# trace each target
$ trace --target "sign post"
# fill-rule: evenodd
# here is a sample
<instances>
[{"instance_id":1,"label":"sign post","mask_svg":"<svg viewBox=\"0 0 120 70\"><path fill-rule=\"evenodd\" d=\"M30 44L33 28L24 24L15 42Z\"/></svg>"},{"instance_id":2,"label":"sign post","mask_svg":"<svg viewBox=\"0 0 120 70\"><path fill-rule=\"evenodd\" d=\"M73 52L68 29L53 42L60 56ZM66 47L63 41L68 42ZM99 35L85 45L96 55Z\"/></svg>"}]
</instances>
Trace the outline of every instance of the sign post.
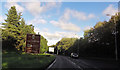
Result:
<instances>
[{"instance_id":1,"label":"sign post","mask_svg":"<svg viewBox=\"0 0 120 70\"><path fill-rule=\"evenodd\" d=\"M40 53L40 37L42 36L33 34L27 34L26 43L26 53Z\"/></svg>"}]
</instances>

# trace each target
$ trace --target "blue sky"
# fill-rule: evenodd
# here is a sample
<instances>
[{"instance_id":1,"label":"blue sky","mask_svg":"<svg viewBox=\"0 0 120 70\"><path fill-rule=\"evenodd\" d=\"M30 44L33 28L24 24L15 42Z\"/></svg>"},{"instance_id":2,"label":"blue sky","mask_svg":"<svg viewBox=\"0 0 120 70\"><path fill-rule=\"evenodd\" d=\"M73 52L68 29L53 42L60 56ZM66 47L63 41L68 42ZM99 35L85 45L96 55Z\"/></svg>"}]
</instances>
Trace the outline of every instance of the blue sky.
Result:
<instances>
[{"instance_id":1,"label":"blue sky","mask_svg":"<svg viewBox=\"0 0 120 70\"><path fill-rule=\"evenodd\" d=\"M7 2L2 2L2 12L1 11L0 13L2 13L2 16L0 14L0 21L3 22L6 17L5 15L10 7L14 5L15 5L18 12L22 12L22 18L24 18L26 22L27 25L31 24L35 26L34 30L36 33L40 32L40 34L44 36L48 41L48 45L52 45L59 41L61 38L66 37L70 38L75 37L73 38L77 37L78 38L83 37L84 31L85 30L90 28L94 26L97 22L107 20L111 17L107 17L106 14L109 14L114 15L117 11L118 3L116 2L18 2L9 2L5 1Z\"/></svg>"}]
</instances>

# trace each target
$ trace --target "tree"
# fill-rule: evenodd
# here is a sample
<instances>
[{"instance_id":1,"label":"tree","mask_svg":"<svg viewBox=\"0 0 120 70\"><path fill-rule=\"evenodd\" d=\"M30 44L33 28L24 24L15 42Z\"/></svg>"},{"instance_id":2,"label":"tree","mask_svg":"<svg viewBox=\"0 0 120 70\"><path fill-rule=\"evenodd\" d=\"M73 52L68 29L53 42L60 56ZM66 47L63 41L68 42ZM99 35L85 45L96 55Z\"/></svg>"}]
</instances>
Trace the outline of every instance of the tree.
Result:
<instances>
[{"instance_id":1,"label":"tree","mask_svg":"<svg viewBox=\"0 0 120 70\"><path fill-rule=\"evenodd\" d=\"M14 45L14 47L18 45L19 43L20 42L16 40L19 38L20 33L19 28L18 28L20 24L21 14L20 12L18 15L15 7L14 5L13 8L12 6L9 10L7 15L6 13L7 19L5 21L7 22L5 23L1 23L5 26L2 27L5 29L2 29L2 33L3 47L4 45L3 49L5 47L4 44L5 41L6 43L6 40L9 45L12 44L12 48ZM6 46L6 48L8 48L7 45ZM10 45L9 47L11 47Z\"/></svg>"},{"instance_id":2,"label":"tree","mask_svg":"<svg viewBox=\"0 0 120 70\"><path fill-rule=\"evenodd\" d=\"M78 38L62 38L58 43L57 41L56 46L59 51L59 54L63 54L67 51L65 50L68 50L68 48L70 48L74 43L77 39Z\"/></svg>"},{"instance_id":3,"label":"tree","mask_svg":"<svg viewBox=\"0 0 120 70\"><path fill-rule=\"evenodd\" d=\"M115 57L115 32L117 35L117 39L118 51L118 55L120 55L120 47L119 43L120 37L120 14L119 12L117 16L117 14L111 17L108 22L106 21L96 23L96 25L92 28L88 30L84 31L84 38L79 41L79 42L77 41L73 44L74 45L67 50L69 52L75 52L77 47L78 46L79 48L79 54L82 56L89 56L93 57L91 56L98 57ZM78 45L75 44L79 44L79 47ZM116 31L115 29L116 27Z\"/></svg>"}]
</instances>

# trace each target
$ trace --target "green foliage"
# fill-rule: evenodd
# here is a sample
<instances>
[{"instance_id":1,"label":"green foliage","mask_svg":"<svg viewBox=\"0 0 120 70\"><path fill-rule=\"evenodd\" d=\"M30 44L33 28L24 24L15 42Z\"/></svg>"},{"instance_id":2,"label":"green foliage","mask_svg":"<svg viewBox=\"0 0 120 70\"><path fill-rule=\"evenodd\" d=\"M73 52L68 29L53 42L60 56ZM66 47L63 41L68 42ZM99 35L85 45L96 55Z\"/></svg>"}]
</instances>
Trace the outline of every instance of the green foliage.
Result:
<instances>
[{"instance_id":1,"label":"green foliage","mask_svg":"<svg viewBox=\"0 0 120 70\"><path fill-rule=\"evenodd\" d=\"M18 39L19 39L20 32L18 27L20 26L19 20L20 21L21 16L20 12L18 15L15 7L14 5L12 8L11 6L11 8L8 12L8 14L6 14L7 18L5 21L7 22L2 24L5 26L3 26L4 30L3 28L2 33L3 46L4 50L6 48L13 47L17 46L19 43ZM7 42L8 45L7 44L6 46L4 42ZM11 46L8 47L9 44L10 45L11 43Z\"/></svg>"},{"instance_id":2,"label":"green foliage","mask_svg":"<svg viewBox=\"0 0 120 70\"><path fill-rule=\"evenodd\" d=\"M63 38L56 44L59 50L61 49L62 46L62 49L66 50L74 44L74 42L78 39L74 38Z\"/></svg>"},{"instance_id":3,"label":"green foliage","mask_svg":"<svg viewBox=\"0 0 120 70\"><path fill-rule=\"evenodd\" d=\"M41 37L40 48L40 52L43 53L48 51L47 41L42 35Z\"/></svg>"},{"instance_id":4,"label":"green foliage","mask_svg":"<svg viewBox=\"0 0 120 70\"><path fill-rule=\"evenodd\" d=\"M72 46L77 39L78 38L63 38L58 42L56 44L58 51L59 49L59 54L64 54L66 50Z\"/></svg>"},{"instance_id":5,"label":"green foliage","mask_svg":"<svg viewBox=\"0 0 120 70\"><path fill-rule=\"evenodd\" d=\"M70 55L71 52L75 52L79 50L79 54L80 56L84 56L99 57L115 57L114 53L115 54L114 50L115 52L115 32L117 32L117 45L119 45L118 41L120 40L120 12L117 16L117 14L111 17L111 18L108 22L106 21L102 22L98 22L94 27L88 30L84 31L84 37L83 39L79 39L79 41L76 41L73 45L73 46L69 48L66 52L67 52L66 54ZM78 43L79 45L79 46L77 45ZM114 29L117 28L116 30ZM116 27L115 25L116 23Z\"/></svg>"},{"instance_id":6,"label":"green foliage","mask_svg":"<svg viewBox=\"0 0 120 70\"><path fill-rule=\"evenodd\" d=\"M11 51L9 50L15 50L15 48L18 50L24 51L26 44L26 38L27 34L35 34L34 30L34 26L32 25L26 25L25 22L24 18L21 18L22 14L21 16L21 13L17 13L15 6L12 6L9 10L7 15L6 13L7 19L5 20L6 22L7 23L2 23L3 27L2 32L2 42L3 40L2 44L3 50L9 51L7 50ZM41 49L40 47L41 52L46 52L44 51L48 50L47 44L47 40L42 36L41 37Z\"/></svg>"}]
</instances>

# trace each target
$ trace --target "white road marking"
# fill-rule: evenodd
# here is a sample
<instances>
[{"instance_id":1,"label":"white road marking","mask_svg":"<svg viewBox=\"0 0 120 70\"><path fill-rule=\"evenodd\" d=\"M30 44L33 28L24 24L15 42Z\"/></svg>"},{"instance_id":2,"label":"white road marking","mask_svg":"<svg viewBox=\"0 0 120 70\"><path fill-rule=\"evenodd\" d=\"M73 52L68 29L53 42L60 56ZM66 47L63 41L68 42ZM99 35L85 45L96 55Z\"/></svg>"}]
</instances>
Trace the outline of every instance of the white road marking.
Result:
<instances>
[{"instance_id":1,"label":"white road marking","mask_svg":"<svg viewBox=\"0 0 120 70\"><path fill-rule=\"evenodd\" d=\"M69 61L73 64L75 65L82 70L84 70L82 68L75 63L69 59L67 60Z\"/></svg>"},{"instance_id":2,"label":"white road marking","mask_svg":"<svg viewBox=\"0 0 120 70\"><path fill-rule=\"evenodd\" d=\"M86 63L86 62L82 60L82 63L88 66L92 66ZM98 70L102 70L98 68L97 67L92 65L93 68ZM80 60L75 60L78 61Z\"/></svg>"},{"instance_id":3,"label":"white road marking","mask_svg":"<svg viewBox=\"0 0 120 70\"><path fill-rule=\"evenodd\" d=\"M49 70L53 65L56 61L56 58L53 63L50 65L49 66L46 70Z\"/></svg>"}]
</instances>

